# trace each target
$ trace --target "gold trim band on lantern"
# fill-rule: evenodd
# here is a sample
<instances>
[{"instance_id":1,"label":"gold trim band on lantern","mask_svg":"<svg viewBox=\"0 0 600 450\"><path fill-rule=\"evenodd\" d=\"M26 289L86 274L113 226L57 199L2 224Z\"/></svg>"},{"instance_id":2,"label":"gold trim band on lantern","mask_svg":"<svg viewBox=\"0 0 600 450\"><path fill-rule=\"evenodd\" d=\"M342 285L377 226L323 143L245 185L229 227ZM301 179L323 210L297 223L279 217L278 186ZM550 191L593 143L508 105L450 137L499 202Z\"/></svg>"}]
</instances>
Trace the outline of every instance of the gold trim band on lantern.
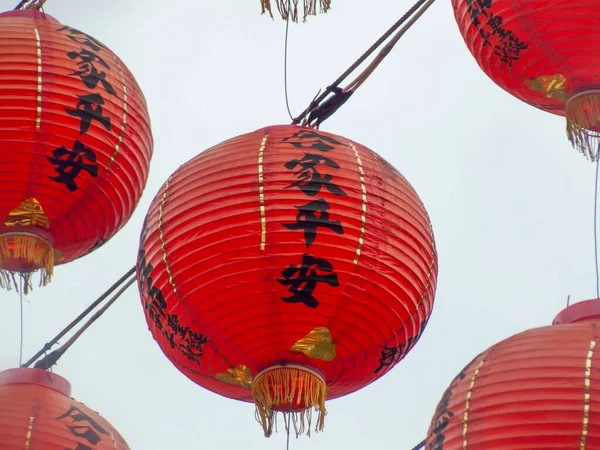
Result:
<instances>
[{"instance_id":1,"label":"gold trim band on lantern","mask_svg":"<svg viewBox=\"0 0 600 450\"><path fill-rule=\"evenodd\" d=\"M36 131L39 131L41 127L42 101L42 61L41 40L38 28L34 26L34 30L36 39L37 69L37 97L36 120Z\"/></svg>"},{"instance_id":2,"label":"gold trim band on lantern","mask_svg":"<svg viewBox=\"0 0 600 450\"><path fill-rule=\"evenodd\" d=\"M260 206L261 224L261 251L264 251L266 248L266 211L265 206L264 183L264 172L263 167L264 157L264 153L269 135L268 134L263 137L259 151L258 162L258 171L259 193Z\"/></svg>"},{"instance_id":3,"label":"gold trim band on lantern","mask_svg":"<svg viewBox=\"0 0 600 450\"><path fill-rule=\"evenodd\" d=\"M106 167L108 169L113 163L115 159L121 148L122 143L124 136L127 123L128 113L128 94L127 87L123 71L120 63L117 58L117 66L119 70L123 89L123 111L122 122L115 148Z\"/></svg>"},{"instance_id":4,"label":"gold trim band on lantern","mask_svg":"<svg viewBox=\"0 0 600 450\"><path fill-rule=\"evenodd\" d=\"M361 187L362 195L362 208L361 225L361 229L358 241L358 246L356 251L356 255L354 259L354 264L358 264L359 258L364 244L364 240L366 225L367 206L368 202L367 197L367 193L364 169L358 150L355 145L351 142L349 142L350 147L353 149L357 162L360 174Z\"/></svg>"},{"instance_id":5,"label":"gold trim band on lantern","mask_svg":"<svg viewBox=\"0 0 600 450\"><path fill-rule=\"evenodd\" d=\"M167 194L172 176L172 175L166 180L165 187L159 207L159 224L158 222L159 237L161 244L161 249L163 256L162 260L164 261L166 271L168 275L169 282L175 294L178 294L170 264L167 257L166 244L164 236L163 221L164 212L164 208L166 201Z\"/></svg>"},{"instance_id":6,"label":"gold trim band on lantern","mask_svg":"<svg viewBox=\"0 0 600 450\"><path fill-rule=\"evenodd\" d=\"M470 406L470 402L475 382L481 368L485 362L485 358L479 362L471 377L470 384L467 393L465 403L465 409L463 415L463 428L462 432L463 446L463 450L467 450L467 441L468 423L468 419Z\"/></svg>"},{"instance_id":7,"label":"gold trim band on lantern","mask_svg":"<svg viewBox=\"0 0 600 450\"><path fill-rule=\"evenodd\" d=\"M589 424L590 402L591 380L591 376L592 360L596 343L596 341L592 340L588 348L585 366L585 375L584 384L585 388L584 395L584 405L583 412L582 431L580 441L580 450L585 450Z\"/></svg>"}]
</instances>

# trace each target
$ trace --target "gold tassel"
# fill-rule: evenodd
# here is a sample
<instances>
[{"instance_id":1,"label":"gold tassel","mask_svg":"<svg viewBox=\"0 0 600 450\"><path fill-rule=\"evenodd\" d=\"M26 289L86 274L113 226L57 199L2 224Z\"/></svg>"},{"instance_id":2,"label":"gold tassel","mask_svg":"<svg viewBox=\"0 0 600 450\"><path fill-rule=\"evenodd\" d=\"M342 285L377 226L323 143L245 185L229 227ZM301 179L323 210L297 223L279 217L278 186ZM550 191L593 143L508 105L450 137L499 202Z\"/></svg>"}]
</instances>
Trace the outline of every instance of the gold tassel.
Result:
<instances>
[{"instance_id":1,"label":"gold tassel","mask_svg":"<svg viewBox=\"0 0 600 450\"><path fill-rule=\"evenodd\" d=\"M286 405L291 411L284 413L287 430L291 420L297 437L305 432L310 437L313 407L318 414L315 431L322 431L324 427L324 421L326 413L325 404L327 389L324 379L315 372L305 367L293 365L275 366L260 373L255 379L252 385L252 392L256 408L255 417L262 426L266 437L272 436L274 424L276 428L276 410L285 411ZM294 410L295 405L298 409Z\"/></svg>"},{"instance_id":2,"label":"gold tassel","mask_svg":"<svg viewBox=\"0 0 600 450\"><path fill-rule=\"evenodd\" d=\"M597 161L600 144L600 90L592 90L579 93L570 98L566 104L565 108L565 112L567 123L566 129L569 140L575 149L582 153L587 158L592 161Z\"/></svg>"},{"instance_id":3,"label":"gold tassel","mask_svg":"<svg viewBox=\"0 0 600 450\"><path fill-rule=\"evenodd\" d=\"M17 277L21 278L23 282L23 293L27 294L31 291L32 287L31 281L33 272L40 270L40 279L39 286L42 287L48 284L51 280L55 262L55 253L50 243L45 239L32 233L16 232L4 234L0 236L0 266L7 263L11 266L16 265L14 263L20 260L25 261L33 266L33 269L21 272L17 272L4 269L0 270L0 287L7 290L16 289L18 292L21 284L17 282Z\"/></svg>"},{"instance_id":4,"label":"gold tassel","mask_svg":"<svg viewBox=\"0 0 600 450\"><path fill-rule=\"evenodd\" d=\"M331 0L304 0L304 10L303 21L306 22L308 15L317 15L317 3L319 3L320 9L320 13L327 13L331 7ZM292 7L291 11L288 11L289 0L276 0L278 9L283 20L287 20L289 15L291 21L297 23L298 21L298 6L299 0L291 0ZM273 18L270 0L261 0L262 14L266 12Z\"/></svg>"}]
</instances>

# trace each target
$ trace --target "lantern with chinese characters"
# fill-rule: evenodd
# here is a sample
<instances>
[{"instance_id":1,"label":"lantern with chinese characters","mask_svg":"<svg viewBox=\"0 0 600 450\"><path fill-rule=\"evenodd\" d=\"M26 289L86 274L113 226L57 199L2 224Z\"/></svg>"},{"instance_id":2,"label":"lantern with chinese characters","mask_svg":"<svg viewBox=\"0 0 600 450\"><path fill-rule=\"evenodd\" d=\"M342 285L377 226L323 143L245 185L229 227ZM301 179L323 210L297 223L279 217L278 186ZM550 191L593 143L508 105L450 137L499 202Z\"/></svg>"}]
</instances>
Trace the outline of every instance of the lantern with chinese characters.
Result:
<instances>
[{"instance_id":1,"label":"lantern with chinese characters","mask_svg":"<svg viewBox=\"0 0 600 450\"><path fill-rule=\"evenodd\" d=\"M49 15L33 10L18 10L0 14L0 287L10 287L20 273L27 292L32 272L40 270L42 284L46 283L52 274L54 265L68 263L96 249L114 235L130 218L141 196L146 183L153 146L148 114L144 97L134 78L118 57L102 43L82 32L61 24Z\"/></svg>"},{"instance_id":2,"label":"lantern with chinese characters","mask_svg":"<svg viewBox=\"0 0 600 450\"><path fill-rule=\"evenodd\" d=\"M284 20L290 19L294 22L298 22L298 6L299 0L274 0L281 15ZM303 19L305 22L309 15L317 15L317 3L320 7L320 12L325 13L331 8L331 0L304 0L303 13ZM261 0L262 10L262 14L268 12L272 19L273 16L271 4L271 0ZM288 6L290 6L290 10L288 10Z\"/></svg>"},{"instance_id":3,"label":"lantern with chinese characters","mask_svg":"<svg viewBox=\"0 0 600 450\"><path fill-rule=\"evenodd\" d=\"M400 173L370 149L339 136L299 126L272 126L228 140L206 151L179 168L160 189L149 209L142 233L137 270L140 291L149 329L165 354L179 370L196 383L226 397L254 403L266 436L271 435L276 411L291 412L298 433L310 430L311 412L317 410L316 428L322 430L326 400L349 394L375 381L401 360L417 342L432 312L437 274L437 257L430 220L419 197Z\"/></svg>"},{"instance_id":4,"label":"lantern with chinese characters","mask_svg":"<svg viewBox=\"0 0 600 450\"><path fill-rule=\"evenodd\" d=\"M71 387L69 382L61 376L37 369L18 368L0 372L0 449L5 450L42 449L47 450L83 449L88 450L129 450L128 445L120 434L99 414L71 398Z\"/></svg>"},{"instance_id":5,"label":"lantern with chinese characters","mask_svg":"<svg viewBox=\"0 0 600 450\"><path fill-rule=\"evenodd\" d=\"M597 156L600 143L600 55L597 50L600 46L600 3L596 0L452 0L455 16L462 34L469 49L485 73L498 85L521 100L550 113L566 116L568 137L574 147L593 161Z\"/></svg>"},{"instance_id":6,"label":"lantern with chinese characters","mask_svg":"<svg viewBox=\"0 0 600 450\"><path fill-rule=\"evenodd\" d=\"M597 394L600 383L600 356L598 351L600 318L600 298L573 305L562 311L556 318L553 325L525 331L494 345L471 361L452 382L439 403L429 430L425 449L449 450L582 449L600 449L600 398Z\"/></svg>"}]
</instances>

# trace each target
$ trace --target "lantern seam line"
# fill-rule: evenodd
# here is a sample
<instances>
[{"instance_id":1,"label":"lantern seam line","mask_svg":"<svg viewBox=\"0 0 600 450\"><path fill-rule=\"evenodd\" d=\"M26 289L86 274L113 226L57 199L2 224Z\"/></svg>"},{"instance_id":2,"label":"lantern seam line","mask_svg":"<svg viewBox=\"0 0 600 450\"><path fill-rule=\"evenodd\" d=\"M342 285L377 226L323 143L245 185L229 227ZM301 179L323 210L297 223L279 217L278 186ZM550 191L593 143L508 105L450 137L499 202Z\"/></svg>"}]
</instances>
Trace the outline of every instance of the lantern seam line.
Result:
<instances>
[{"instance_id":1,"label":"lantern seam line","mask_svg":"<svg viewBox=\"0 0 600 450\"><path fill-rule=\"evenodd\" d=\"M36 40L37 71L37 90L36 123L36 131L39 131L41 127L42 101L42 60L41 43L41 39L38 28L34 26L34 29Z\"/></svg>"},{"instance_id":2,"label":"lantern seam line","mask_svg":"<svg viewBox=\"0 0 600 450\"><path fill-rule=\"evenodd\" d=\"M178 295L177 288L174 281L173 275L170 264L167 257L166 245L164 235L163 223L164 209L165 204L170 182L172 178L172 174L167 180L165 184L165 190L164 190L159 208L159 224L158 222L159 237L161 244L161 250L163 255L162 259L165 265L165 268L168 275L169 282L175 294Z\"/></svg>"},{"instance_id":3,"label":"lantern seam line","mask_svg":"<svg viewBox=\"0 0 600 450\"><path fill-rule=\"evenodd\" d=\"M592 360L596 343L596 341L592 339L588 348L585 366L585 372L584 385L585 389L584 394L584 399L582 431L580 441L580 450L585 450L588 432L590 408L591 386L591 370Z\"/></svg>"},{"instance_id":4,"label":"lantern seam line","mask_svg":"<svg viewBox=\"0 0 600 450\"><path fill-rule=\"evenodd\" d=\"M258 172L259 194L260 207L261 223L261 251L266 251L266 211L265 206L264 183L264 170L263 166L264 158L264 153L269 135L267 134L263 137L259 151L258 162Z\"/></svg>"},{"instance_id":5,"label":"lantern seam line","mask_svg":"<svg viewBox=\"0 0 600 450\"><path fill-rule=\"evenodd\" d=\"M462 432L463 446L463 450L467 450L467 440L468 424L468 420L470 405L471 398L473 389L481 368L485 362L485 357L479 363L473 373L471 377L470 384L466 395L465 406L465 410L463 414L463 428Z\"/></svg>"},{"instance_id":6,"label":"lantern seam line","mask_svg":"<svg viewBox=\"0 0 600 450\"><path fill-rule=\"evenodd\" d=\"M123 88L123 111L122 122L120 130L117 141L115 144L115 148L106 167L107 169L114 163L115 159L121 148L122 143L124 136L127 123L128 115L128 96L127 87L122 67L118 59L117 60L117 66L120 72L121 80Z\"/></svg>"},{"instance_id":7,"label":"lantern seam line","mask_svg":"<svg viewBox=\"0 0 600 450\"><path fill-rule=\"evenodd\" d=\"M358 150L355 145L351 142L349 142L349 146L353 149L357 162L360 174L361 187L362 195L362 206L361 225L361 229L360 234L358 240L358 245L355 256L354 260L354 264L358 264L363 245L364 245L364 240L366 225L367 206L368 202L367 197L367 191L365 179L365 174L362 162Z\"/></svg>"}]
</instances>

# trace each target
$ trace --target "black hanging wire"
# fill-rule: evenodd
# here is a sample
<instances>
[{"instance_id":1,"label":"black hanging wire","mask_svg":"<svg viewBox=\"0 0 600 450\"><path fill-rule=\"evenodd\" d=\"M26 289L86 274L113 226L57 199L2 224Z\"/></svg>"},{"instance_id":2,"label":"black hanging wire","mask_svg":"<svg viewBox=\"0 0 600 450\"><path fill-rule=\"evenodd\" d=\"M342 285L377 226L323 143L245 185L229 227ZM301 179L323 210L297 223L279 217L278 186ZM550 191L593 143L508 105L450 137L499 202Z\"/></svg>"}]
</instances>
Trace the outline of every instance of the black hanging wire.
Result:
<instances>
[{"instance_id":1,"label":"black hanging wire","mask_svg":"<svg viewBox=\"0 0 600 450\"><path fill-rule=\"evenodd\" d=\"M598 242L597 229L598 225L597 218L598 194L599 169L600 165L600 158L598 158L596 162L595 184L594 205L594 239L595 259L596 281L596 297L600 299L600 275L598 253Z\"/></svg>"},{"instance_id":2,"label":"black hanging wire","mask_svg":"<svg viewBox=\"0 0 600 450\"><path fill-rule=\"evenodd\" d=\"M436 0L418 0L406 13L371 46L368 50L322 93L316 97L306 109L293 120L292 124L317 127L335 113L366 80L389 53L398 41ZM380 52L372 63L351 83L344 90L338 86L385 42L389 37L398 32ZM329 97L330 93L334 95Z\"/></svg>"},{"instance_id":3,"label":"black hanging wire","mask_svg":"<svg viewBox=\"0 0 600 450\"><path fill-rule=\"evenodd\" d=\"M20 283L19 295L20 299L20 339L19 362L19 366L21 366L23 357L24 337L24 288L25 282L23 277L20 277L19 283Z\"/></svg>"},{"instance_id":4,"label":"black hanging wire","mask_svg":"<svg viewBox=\"0 0 600 450\"><path fill-rule=\"evenodd\" d=\"M135 267L133 267L118 280L105 292L97 299L84 311L65 328L59 333L40 350L24 364L20 367L28 367L40 358L44 354L51 350L52 346L58 343L59 340L64 336L86 317L87 315L99 305L124 283L130 277L135 273ZM49 358L51 354L48 354L44 359Z\"/></svg>"},{"instance_id":5,"label":"black hanging wire","mask_svg":"<svg viewBox=\"0 0 600 450\"><path fill-rule=\"evenodd\" d=\"M291 110L289 105L288 88L288 78L287 74L288 64L288 58L289 24L290 20L291 0L288 0L288 12L286 22L285 42L284 47L285 45L284 58L284 85L286 106L288 114L291 120L294 120L294 116L292 115Z\"/></svg>"},{"instance_id":6,"label":"black hanging wire","mask_svg":"<svg viewBox=\"0 0 600 450\"><path fill-rule=\"evenodd\" d=\"M416 446L411 449L412 450L419 450L424 448L426 443L426 439L424 440Z\"/></svg>"},{"instance_id":7,"label":"black hanging wire","mask_svg":"<svg viewBox=\"0 0 600 450\"><path fill-rule=\"evenodd\" d=\"M35 9L39 10L42 9L43 5L45 4L46 0L34 0L30 2L30 0L21 0L16 6L13 10L28 9ZM26 4L29 3L28 5Z\"/></svg>"}]
</instances>

